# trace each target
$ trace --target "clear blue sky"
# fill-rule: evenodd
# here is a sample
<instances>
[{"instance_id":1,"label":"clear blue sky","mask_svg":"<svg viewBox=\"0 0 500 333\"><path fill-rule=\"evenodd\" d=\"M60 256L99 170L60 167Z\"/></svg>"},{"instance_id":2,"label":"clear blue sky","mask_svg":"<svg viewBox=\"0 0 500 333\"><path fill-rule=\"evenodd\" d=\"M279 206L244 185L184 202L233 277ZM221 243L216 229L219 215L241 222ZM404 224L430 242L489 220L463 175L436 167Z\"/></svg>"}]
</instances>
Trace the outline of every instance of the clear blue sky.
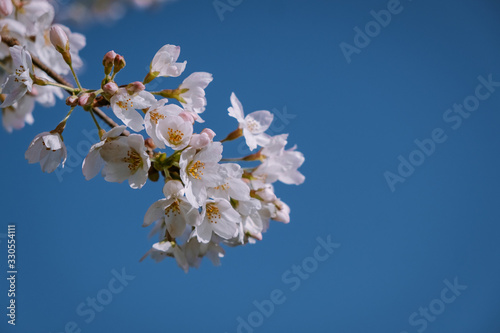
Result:
<instances>
[{"instance_id":1,"label":"clear blue sky","mask_svg":"<svg viewBox=\"0 0 500 333\"><path fill-rule=\"evenodd\" d=\"M161 184L151 183L138 192L123 184L107 183L101 178L86 182L78 164L83 156L76 153L59 182L56 174L42 174L38 165L28 165L23 155L31 139L41 131L51 130L67 111L65 105L35 111L35 124L11 135L2 131L2 216L0 233L6 233L6 224L17 223L18 257L17 327L6 325L7 285L4 277L0 283L0 332L93 332L328 332L351 333L377 332L496 333L500 331L500 204L500 87L480 82L478 76L500 83L500 6L497 1L475 0L452 1L402 0L398 7L393 1L326 1L258 0L242 2L220 20L211 1L182 0L152 12L131 12L114 26L94 25L83 30L89 42L81 54L87 63L81 78L85 86L95 86L100 78L102 56L111 49L125 56L128 66L119 76L119 84L142 79L154 53L165 43L181 45L181 59L189 61L186 72L207 71L214 74L214 80L207 90L208 107L204 118L221 140L236 124L227 114L230 92L236 92L247 112L264 109L276 112L276 134L290 132L289 141L307 156L302 169L307 181L301 187L277 185L278 196L292 207L291 224L274 223L260 244L228 249L220 268L207 261L185 275L172 260L138 262L154 241L146 239L149 231L140 226L148 205L161 198ZM81 129L93 127L89 115L79 111L69 120L64 142L76 152L89 144ZM355 26L363 30L368 23L370 43L358 37L358 49L348 63L339 45L343 42L355 46ZM394 12L379 32L370 12L389 8ZM317 237L327 240L329 234L331 241L341 245L330 253L318 246ZM399 156L420 165L412 171L402 166L398 176ZM1 238L1 276L5 276L6 240ZM98 297L107 304L92 311L86 299ZM416 152L416 139L426 144L429 156ZM163 80L161 88L176 87L179 79ZM447 110L465 102L472 112ZM134 280L117 281L123 269ZM394 192L383 174L391 171ZM226 156L233 157L237 149L230 145ZM270 315L269 299L276 301Z\"/></svg>"}]
</instances>

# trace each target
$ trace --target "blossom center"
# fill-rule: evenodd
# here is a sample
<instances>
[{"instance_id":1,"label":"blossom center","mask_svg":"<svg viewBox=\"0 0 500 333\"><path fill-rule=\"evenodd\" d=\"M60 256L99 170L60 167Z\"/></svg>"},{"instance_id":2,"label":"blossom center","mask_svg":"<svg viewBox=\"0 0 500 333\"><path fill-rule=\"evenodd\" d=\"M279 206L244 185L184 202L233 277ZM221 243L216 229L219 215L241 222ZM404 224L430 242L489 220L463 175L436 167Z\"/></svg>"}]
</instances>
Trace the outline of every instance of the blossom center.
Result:
<instances>
[{"instance_id":1,"label":"blossom center","mask_svg":"<svg viewBox=\"0 0 500 333\"><path fill-rule=\"evenodd\" d=\"M206 205L206 216L208 220L211 223L215 223L215 225L220 218L221 220L221 216L219 208L214 204L209 203L209 204Z\"/></svg>"},{"instance_id":2,"label":"blossom center","mask_svg":"<svg viewBox=\"0 0 500 333\"><path fill-rule=\"evenodd\" d=\"M200 161L196 161L189 166L188 171L188 172L191 176L192 177L196 179L201 180L201 176L203 176L203 171L201 170L205 169L205 163L204 163Z\"/></svg>"},{"instance_id":3,"label":"blossom center","mask_svg":"<svg viewBox=\"0 0 500 333\"><path fill-rule=\"evenodd\" d=\"M170 218L170 214L174 214L172 215L175 216L180 215L180 209L179 204L177 200L175 200L171 205L166 208L165 209L165 215Z\"/></svg>"},{"instance_id":4,"label":"blossom center","mask_svg":"<svg viewBox=\"0 0 500 333\"><path fill-rule=\"evenodd\" d=\"M117 104L120 108L125 109L133 108L133 103L130 98L128 98L124 101L118 101Z\"/></svg>"},{"instance_id":5,"label":"blossom center","mask_svg":"<svg viewBox=\"0 0 500 333\"><path fill-rule=\"evenodd\" d=\"M131 172L135 172L138 168L142 166L143 163L141 158L139 154L134 150L131 150L127 152L127 157L124 157L123 160L124 162L128 163L128 167Z\"/></svg>"},{"instance_id":6,"label":"blossom center","mask_svg":"<svg viewBox=\"0 0 500 333\"><path fill-rule=\"evenodd\" d=\"M14 79L15 82L24 82L28 81L24 78L21 78L21 77L26 70L23 65L22 66L21 64L19 68L15 70L15 73L16 77Z\"/></svg>"},{"instance_id":7,"label":"blossom center","mask_svg":"<svg viewBox=\"0 0 500 333\"><path fill-rule=\"evenodd\" d=\"M150 117L153 122L155 122L155 124L158 124L158 121L161 119L165 119L165 115L163 115L153 111L154 112L150 112Z\"/></svg>"},{"instance_id":8,"label":"blossom center","mask_svg":"<svg viewBox=\"0 0 500 333\"><path fill-rule=\"evenodd\" d=\"M220 185L216 187L215 186L215 190L220 190L224 191L229 189L229 184L227 183Z\"/></svg>"},{"instance_id":9,"label":"blossom center","mask_svg":"<svg viewBox=\"0 0 500 333\"><path fill-rule=\"evenodd\" d=\"M177 145L181 143L184 136L184 133L179 130L173 130L172 128L168 128L168 137L169 142L175 145Z\"/></svg>"},{"instance_id":10,"label":"blossom center","mask_svg":"<svg viewBox=\"0 0 500 333\"><path fill-rule=\"evenodd\" d=\"M248 119L246 123L248 130L253 133L258 131L260 129L260 125L257 121L253 119Z\"/></svg>"}]
</instances>

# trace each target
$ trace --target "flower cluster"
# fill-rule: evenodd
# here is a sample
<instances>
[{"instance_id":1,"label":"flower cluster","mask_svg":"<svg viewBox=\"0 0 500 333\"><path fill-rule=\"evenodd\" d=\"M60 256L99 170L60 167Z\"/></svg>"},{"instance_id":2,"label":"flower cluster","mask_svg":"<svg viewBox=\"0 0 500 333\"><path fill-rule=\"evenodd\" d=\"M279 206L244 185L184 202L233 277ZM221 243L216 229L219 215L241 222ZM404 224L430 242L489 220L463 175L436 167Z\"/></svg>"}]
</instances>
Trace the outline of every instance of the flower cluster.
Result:
<instances>
[{"instance_id":1,"label":"flower cluster","mask_svg":"<svg viewBox=\"0 0 500 333\"><path fill-rule=\"evenodd\" d=\"M44 81L50 77L38 67L33 67L31 56L35 57L43 63L51 65L51 69L56 73L62 75L68 74L70 70L65 61L51 43L51 29L54 17L54 7L46 1L22 1L0 0L0 32L3 43L0 43L0 82L4 82L2 89L1 102L3 127L10 133L14 129L23 128L26 123L32 124L34 120L32 113L37 102L45 107L55 106L56 98L64 98L63 92L59 87L43 85L34 86L33 81L37 78ZM69 37L68 49L72 60L72 69L79 69L83 63L77 53L86 45L85 37L78 33L71 32L69 28L62 25L55 25L64 35ZM18 46L13 45L13 40L17 42Z\"/></svg>"},{"instance_id":2,"label":"flower cluster","mask_svg":"<svg viewBox=\"0 0 500 333\"><path fill-rule=\"evenodd\" d=\"M100 141L94 144L83 162L82 171L88 181L100 173L106 181L119 183L127 181L131 188L140 189L149 181L163 181L163 197L151 205L144 216L143 227L152 226L151 235L157 234L160 238L145 255L159 261L168 256L175 258L179 266L187 272L190 267L198 267L203 257L207 256L216 266L224 254L223 245L234 246L257 242L268 228L271 220L289 223L290 208L276 196L273 185L276 181L297 185L304 182L304 176L297 170L304 163L304 156L294 148L286 149L287 134L272 136L265 134L274 119L270 111L256 111L245 115L242 104L233 92L227 114L236 120L238 126L224 139L217 142L215 132L207 127L199 129L207 104L205 90L213 79L212 73L196 72L187 76L177 88L148 92L147 84L159 77L180 77L186 69L186 61L179 61L181 47L168 44L162 47L152 59L149 71L143 80L124 84L117 83L116 76L126 65L124 57L110 50L103 58L104 76L98 89L87 89L82 87L73 69L75 58L72 39L76 37L63 27L56 25L47 30L53 50L58 56L57 62L49 62L56 65L64 64L74 77L77 88L43 77L39 68L32 63L32 56L36 54L19 39L20 45L10 47L9 52L14 71L4 79L2 107L16 111L24 98L36 98L32 92L41 88L64 89L70 94L66 101L70 111L54 130L37 135L26 152L26 159L31 163L40 163L43 172L52 172L60 165L64 166L66 151L63 136L67 122L75 108L80 107L91 115L99 131ZM252 154L239 158L223 158L223 143L243 138ZM124 125L113 124L109 132L102 129L95 115L102 115L99 107L107 107Z\"/></svg>"}]
</instances>

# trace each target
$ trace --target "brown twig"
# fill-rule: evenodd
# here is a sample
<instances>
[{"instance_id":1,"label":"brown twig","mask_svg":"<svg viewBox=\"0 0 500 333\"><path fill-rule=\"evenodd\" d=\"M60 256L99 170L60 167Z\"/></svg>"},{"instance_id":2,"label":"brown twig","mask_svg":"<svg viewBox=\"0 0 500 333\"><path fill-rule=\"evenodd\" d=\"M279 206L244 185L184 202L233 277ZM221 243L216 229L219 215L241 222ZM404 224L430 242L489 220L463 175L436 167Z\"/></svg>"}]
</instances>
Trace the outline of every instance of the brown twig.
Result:
<instances>
[{"instance_id":1,"label":"brown twig","mask_svg":"<svg viewBox=\"0 0 500 333\"><path fill-rule=\"evenodd\" d=\"M31 54L31 57L34 65L39 68L43 71L50 77L58 83L68 86L72 88L75 87L65 79L65 78L58 74L49 67L42 62L39 58ZM102 120L109 126L113 128L119 126L113 119L106 115L103 111L96 107L94 107L93 110L98 117ZM1 35L1 41L10 47L17 45L21 45L18 40L12 37ZM131 135L129 131L125 130L122 135L128 136Z\"/></svg>"}]
</instances>

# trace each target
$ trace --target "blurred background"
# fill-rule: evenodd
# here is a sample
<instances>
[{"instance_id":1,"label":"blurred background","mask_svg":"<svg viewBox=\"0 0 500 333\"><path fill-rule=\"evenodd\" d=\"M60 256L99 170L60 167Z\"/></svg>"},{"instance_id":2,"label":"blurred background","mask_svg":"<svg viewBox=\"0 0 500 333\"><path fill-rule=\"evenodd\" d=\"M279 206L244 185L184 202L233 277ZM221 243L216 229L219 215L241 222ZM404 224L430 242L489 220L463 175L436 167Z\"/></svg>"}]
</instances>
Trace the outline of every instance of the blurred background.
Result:
<instances>
[{"instance_id":1,"label":"blurred background","mask_svg":"<svg viewBox=\"0 0 500 333\"><path fill-rule=\"evenodd\" d=\"M69 22L71 28L87 35L87 45L80 54L86 63L79 76L84 86L97 87L102 77L102 56L111 49L124 56L128 65L117 77L119 84L143 79L155 52L166 43L182 46L180 61L188 60L185 76L158 81L158 88L175 88L190 73L203 70L214 74L214 80L207 89L206 126L215 130L219 141L237 126L227 115L230 92L236 92L246 111L271 110L276 116L270 134L289 133L290 147L296 143L307 159L300 171L307 177L303 186L276 185L276 194L292 208L290 225L274 222L259 244L227 249L220 268L205 260L200 268L185 274L173 260L138 262L156 240L146 238L150 230L141 227L144 214L151 204L162 197L162 184L149 182L142 191L134 191L126 184L106 183L100 176L86 182L81 172L81 161L97 138L89 115L78 110L70 119L64 136L70 155L64 169L44 175L38 165L28 165L23 156L34 135L54 128L68 110L62 101L53 109L36 108L34 124L12 134L2 131L2 216L0 230L2 269L7 265L6 233L8 223L17 225L17 323L14 328L7 324L6 268L0 283L1 332L75 333L80 332L289 332L500 333L500 134L500 57L500 2L484 0L440 1L417 0L311 1L279 0L226 0L214 1L178 0L143 9L131 6L116 19L97 19L88 13L80 23ZM224 157L239 156L238 142L225 147ZM330 241L336 246L325 249L320 244ZM425 149L418 146L415 140L426 143ZM60 10L72 2L60 2ZM431 142L435 130L439 135Z\"/></svg>"}]
</instances>

